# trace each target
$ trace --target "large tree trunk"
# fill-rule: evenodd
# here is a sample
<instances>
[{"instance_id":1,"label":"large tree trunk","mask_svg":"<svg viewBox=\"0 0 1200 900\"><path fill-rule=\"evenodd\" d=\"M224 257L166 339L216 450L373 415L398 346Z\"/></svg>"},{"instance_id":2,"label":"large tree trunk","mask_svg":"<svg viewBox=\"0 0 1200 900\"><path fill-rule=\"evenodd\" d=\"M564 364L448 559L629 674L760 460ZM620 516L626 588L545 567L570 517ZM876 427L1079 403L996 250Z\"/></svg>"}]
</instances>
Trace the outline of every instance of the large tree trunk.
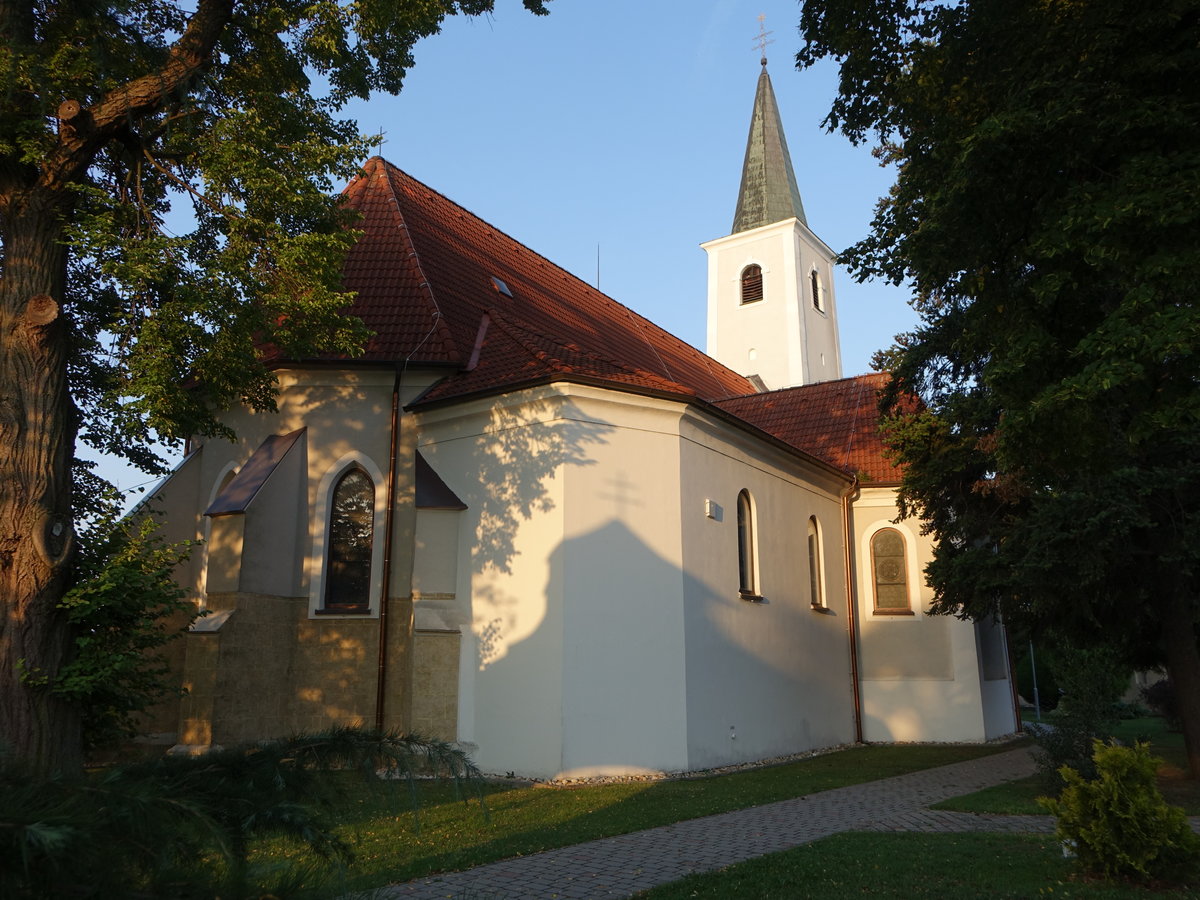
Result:
<instances>
[{"instance_id":1,"label":"large tree trunk","mask_svg":"<svg viewBox=\"0 0 1200 900\"><path fill-rule=\"evenodd\" d=\"M8 189L0 198L0 238L4 242L0 279L0 740L20 758L42 772L69 771L81 766L80 711L53 697L48 689L71 650L69 627L57 606L65 587L73 540L70 469L76 425L67 379L68 327L60 314L65 280L65 251L62 245L62 191Z\"/></svg>"},{"instance_id":2,"label":"large tree trunk","mask_svg":"<svg viewBox=\"0 0 1200 900\"><path fill-rule=\"evenodd\" d=\"M1167 601L1162 620L1162 638L1168 673L1174 686L1177 708L1181 720L1191 775L1195 779L1200 779L1200 650L1197 646L1195 618L1189 596L1176 592Z\"/></svg>"}]
</instances>

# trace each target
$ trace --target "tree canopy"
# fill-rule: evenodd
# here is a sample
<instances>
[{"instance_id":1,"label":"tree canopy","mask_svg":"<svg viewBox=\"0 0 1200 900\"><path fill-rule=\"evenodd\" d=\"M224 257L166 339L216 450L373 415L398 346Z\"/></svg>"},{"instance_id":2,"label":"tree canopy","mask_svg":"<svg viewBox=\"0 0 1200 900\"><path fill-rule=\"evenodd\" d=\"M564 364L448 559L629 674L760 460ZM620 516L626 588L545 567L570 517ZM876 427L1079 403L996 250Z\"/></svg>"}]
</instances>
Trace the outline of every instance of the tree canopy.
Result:
<instances>
[{"instance_id":1,"label":"tree canopy","mask_svg":"<svg viewBox=\"0 0 1200 900\"><path fill-rule=\"evenodd\" d=\"M1181 702L1193 774L1200 776L1200 656L1197 652L1200 576L1200 320L1195 303L1200 274L1200 44L1200 4L1193 0L1091 2L1087 0L806 0L800 66L828 56L840 61L841 85L827 122L856 141L877 140L881 156L898 167L896 185L880 204L869 235L842 255L856 275L912 284L921 324L877 361L895 376L884 401L891 444L904 467L903 514L920 516L937 544L927 575L935 593L935 611L978 618L1000 613L1011 623L1050 629L1080 644L1114 644L1134 664L1166 664ZM905 392L920 397L920 409L905 407Z\"/></svg>"},{"instance_id":2,"label":"tree canopy","mask_svg":"<svg viewBox=\"0 0 1200 900\"><path fill-rule=\"evenodd\" d=\"M68 584L73 549L72 462L76 439L152 471L161 469L152 440L222 432L214 412L235 402L266 410L273 404L273 380L259 350L267 344L287 358L311 357L324 350L351 355L364 337L361 325L339 314L349 301L338 285L342 257L356 236L330 189L353 173L371 145L338 111L352 98L400 90L417 39L435 33L447 14L489 14L494 0L247 0L101 0L97 2L0 1L0 381L0 741L50 767L77 760L78 718L48 691L20 683L21 665L53 682L71 643L60 600ZM531 12L545 13L545 0L522 0ZM192 218L164 218L182 205Z\"/></svg>"}]
</instances>

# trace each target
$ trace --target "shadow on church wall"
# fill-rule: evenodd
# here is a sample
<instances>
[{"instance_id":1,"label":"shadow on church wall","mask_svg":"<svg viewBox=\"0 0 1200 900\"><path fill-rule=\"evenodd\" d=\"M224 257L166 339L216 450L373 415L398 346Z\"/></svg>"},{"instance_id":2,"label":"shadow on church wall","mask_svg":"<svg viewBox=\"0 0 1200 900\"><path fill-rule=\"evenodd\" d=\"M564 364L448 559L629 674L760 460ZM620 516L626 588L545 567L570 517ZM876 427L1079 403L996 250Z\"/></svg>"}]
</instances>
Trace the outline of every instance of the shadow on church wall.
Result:
<instances>
[{"instance_id":1,"label":"shadow on church wall","mask_svg":"<svg viewBox=\"0 0 1200 900\"><path fill-rule=\"evenodd\" d=\"M475 440L474 469L466 475L478 477L478 526L471 552L471 569L476 574L489 569L512 575L514 559L521 553L514 541L522 525L556 509L562 486L556 479L563 467L591 467L597 464L592 454L596 445L605 443L614 426L590 419L569 397L525 403L518 407L493 407L486 432Z\"/></svg>"},{"instance_id":2,"label":"shadow on church wall","mask_svg":"<svg viewBox=\"0 0 1200 900\"><path fill-rule=\"evenodd\" d=\"M549 397L524 396L499 398L492 407L445 422L435 420L423 430L429 441L421 445L422 454L468 507L459 532L458 614L463 631L474 641L478 668L485 669L505 654L510 643L527 637L540 623L547 609L543 590L546 553L562 540L564 511L561 505L566 470L594 467L597 449L606 443L614 427L585 414L570 397L555 394Z\"/></svg>"},{"instance_id":3,"label":"shadow on church wall","mask_svg":"<svg viewBox=\"0 0 1200 900\"><path fill-rule=\"evenodd\" d=\"M727 592L702 582L648 547L624 522L613 519L587 533L565 540L552 551L541 598L547 608L534 629L512 641L478 681L479 762L488 770L544 775L565 772L579 775L700 768L769 757L847 742L854 736L843 618L814 615L797 590L795 600L753 605L736 598L736 585Z\"/></svg>"}]
</instances>

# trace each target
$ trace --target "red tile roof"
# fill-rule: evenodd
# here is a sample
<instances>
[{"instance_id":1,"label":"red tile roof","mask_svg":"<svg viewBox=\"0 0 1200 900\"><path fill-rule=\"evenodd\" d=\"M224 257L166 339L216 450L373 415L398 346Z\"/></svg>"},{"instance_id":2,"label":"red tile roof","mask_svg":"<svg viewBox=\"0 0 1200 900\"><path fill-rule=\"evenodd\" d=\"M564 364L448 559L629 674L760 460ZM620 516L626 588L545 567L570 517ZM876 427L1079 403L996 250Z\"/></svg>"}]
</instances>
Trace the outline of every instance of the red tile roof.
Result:
<instances>
[{"instance_id":1,"label":"red tile roof","mask_svg":"<svg viewBox=\"0 0 1200 900\"><path fill-rule=\"evenodd\" d=\"M428 392L422 403L502 390L557 377L597 379L631 388L709 399L737 396L753 389L748 381L559 267L377 156L344 191L348 204L361 212L363 237L349 255L345 269L344 288L358 292L351 312L361 318L372 332L363 360L450 363L463 369ZM468 369L485 314L490 318L475 365ZM492 279L500 278L513 294L511 298L498 291Z\"/></svg>"},{"instance_id":2,"label":"red tile roof","mask_svg":"<svg viewBox=\"0 0 1200 900\"><path fill-rule=\"evenodd\" d=\"M715 406L738 417L786 443L801 449L841 469L858 475L866 482L890 484L900 481L901 472L885 455L879 428L878 394L887 381L887 374L876 373L716 401Z\"/></svg>"},{"instance_id":3,"label":"red tile roof","mask_svg":"<svg viewBox=\"0 0 1200 900\"><path fill-rule=\"evenodd\" d=\"M422 406L558 380L574 380L710 403L756 428L836 467L881 482L897 482L899 474L883 456L877 428L876 394L885 376L870 375L761 394L744 378L562 269L377 156L343 192L348 204L362 213L362 238L350 253L345 266L344 287L357 293L351 311L373 332L361 359L372 362L409 362L449 365L453 372L420 398ZM502 294L493 279L501 279L513 296Z\"/></svg>"}]
</instances>

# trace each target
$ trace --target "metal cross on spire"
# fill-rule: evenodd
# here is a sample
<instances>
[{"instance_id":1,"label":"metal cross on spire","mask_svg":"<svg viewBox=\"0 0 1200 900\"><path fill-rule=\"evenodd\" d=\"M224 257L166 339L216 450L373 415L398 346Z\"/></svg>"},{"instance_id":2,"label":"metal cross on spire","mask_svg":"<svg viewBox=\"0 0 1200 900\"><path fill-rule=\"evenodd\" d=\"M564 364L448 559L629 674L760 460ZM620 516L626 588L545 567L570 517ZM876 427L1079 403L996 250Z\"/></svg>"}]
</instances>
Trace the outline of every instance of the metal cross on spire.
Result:
<instances>
[{"instance_id":1,"label":"metal cross on spire","mask_svg":"<svg viewBox=\"0 0 1200 900\"><path fill-rule=\"evenodd\" d=\"M766 50L767 45L775 42L767 39L774 32L765 30L765 14L760 14L758 18L760 25L760 31L755 37L755 46L759 49L761 57L760 62L764 69L767 65Z\"/></svg>"}]
</instances>

